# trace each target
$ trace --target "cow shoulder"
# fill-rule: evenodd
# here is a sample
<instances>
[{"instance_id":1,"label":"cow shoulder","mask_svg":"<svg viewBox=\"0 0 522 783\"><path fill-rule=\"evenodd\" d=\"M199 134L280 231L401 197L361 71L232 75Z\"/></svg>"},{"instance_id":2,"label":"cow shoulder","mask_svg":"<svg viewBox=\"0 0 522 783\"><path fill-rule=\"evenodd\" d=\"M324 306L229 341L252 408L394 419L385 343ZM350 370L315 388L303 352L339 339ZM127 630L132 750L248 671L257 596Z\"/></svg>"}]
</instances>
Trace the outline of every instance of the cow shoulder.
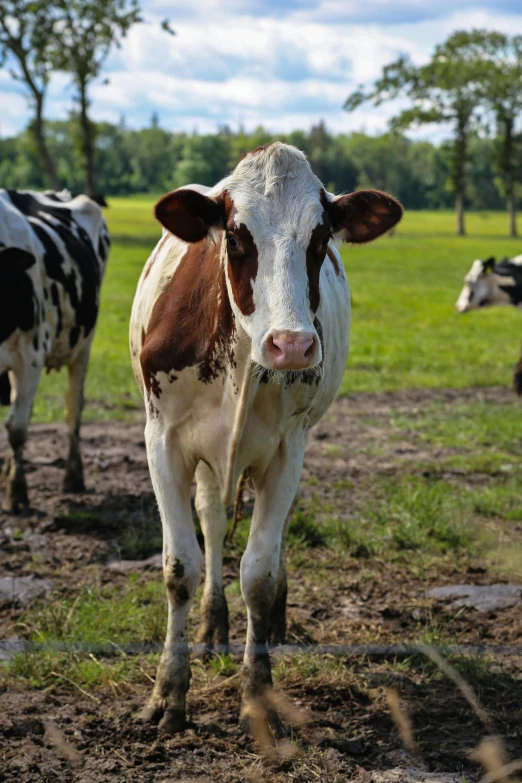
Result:
<instances>
[{"instance_id":1,"label":"cow shoulder","mask_svg":"<svg viewBox=\"0 0 522 783\"><path fill-rule=\"evenodd\" d=\"M220 262L220 247L208 239L188 246L170 280L161 292L154 303L148 325L143 337L140 360L144 380L148 393L152 390L157 397L162 393L155 376L160 372L167 374L172 382L177 379L176 373L197 365L198 377L203 383L210 383L225 371L227 364L234 363L233 348L234 320L227 293L224 271Z\"/></svg>"}]
</instances>

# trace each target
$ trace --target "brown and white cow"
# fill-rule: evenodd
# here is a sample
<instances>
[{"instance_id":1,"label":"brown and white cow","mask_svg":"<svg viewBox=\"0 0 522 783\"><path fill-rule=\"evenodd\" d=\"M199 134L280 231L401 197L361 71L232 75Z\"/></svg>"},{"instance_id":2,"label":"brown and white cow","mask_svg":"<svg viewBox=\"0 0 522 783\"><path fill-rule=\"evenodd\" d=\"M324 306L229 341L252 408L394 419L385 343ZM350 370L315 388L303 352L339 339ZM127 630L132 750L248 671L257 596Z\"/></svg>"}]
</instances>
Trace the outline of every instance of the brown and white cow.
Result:
<instances>
[{"instance_id":1,"label":"brown and white cow","mask_svg":"<svg viewBox=\"0 0 522 783\"><path fill-rule=\"evenodd\" d=\"M28 191L0 190L0 404L12 404L6 420L9 449L3 468L6 487L4 506L9 511L21 511L28 503L27 489L23 466L23 452L32 406L42 371L68 366L69 384L66 400L66 415L69 431L69 448L64 485L65 491L75 492L84 489L79 439L84 383L98 310L100 288L109 248L109 237L100 207L86 196L71 197L67 191L38 193Z\"/></svg>"},{"instance_id":2,"label":"brown and white cow","mask_svg":"<svg viewBox=\"0 0 522 783\"><path fill-rule=\"evenodd\" d=\"M134 372L147 404L146 443L151 476L163 523L164 543L163 556L169 611L167 636L153 691L144 715L168 734L183 729L190 672L186 627L188 612L200 578L201 553L194 530L190 503L192 478L197 478L196 505L205 540L206 573L198 641L225 644L228 638L228 615L222 580L222 548L227 525L226 504L239 476L248 469L257 494L248 543L241 562L241 587L248 615L243 688L243 700L259 697L272 682L267 640L283 641L286 583L284 560L285 528L299 484L308 429L327 411L338 389L346 367L350 319L350 293L337 246L343 240L356 243L371 241L399 222L403 209L391 196L371 189L337 197L325 191L301 151L278 142L248 153L229 176L211 189L193 186L164 195L154 212L165 229L140 278L131 316L130 342Z\"/></svg>"}]
</instances>

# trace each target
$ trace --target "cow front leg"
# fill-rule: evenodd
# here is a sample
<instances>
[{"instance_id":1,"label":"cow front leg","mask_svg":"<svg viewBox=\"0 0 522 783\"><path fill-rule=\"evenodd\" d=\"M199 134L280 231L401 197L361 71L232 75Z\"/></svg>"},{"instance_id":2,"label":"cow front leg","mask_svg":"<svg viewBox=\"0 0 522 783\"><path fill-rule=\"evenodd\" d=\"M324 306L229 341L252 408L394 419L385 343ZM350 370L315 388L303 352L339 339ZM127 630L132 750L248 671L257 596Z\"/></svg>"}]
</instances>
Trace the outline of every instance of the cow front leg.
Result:
<instances>
[{"instance_id":1,"label":"cow front leg","mask_svg":"<svg viewBox=\"0 0 522 783\"><path fill-rule=\"evenodd\" d=\"M71 493L77 493L85 490L82 461L80 447L80 432L81 418L84 402L84 384L89 360L90 344L82 350L78 356L68 367L68 387L65 406L65 416L69 433L69 450L63 487L64 492Z\"/></svg>"},{"instance_id":2,"label":"cow front leg","mask_svg":"<svg viewBox=\"0 0 522 783\"><path fill-rule=\"evenodd\" d=\"M150 471L163 525L163 569L168 601L168 622L166 639L158 667L154 688L142 717L158 724L159 731L170 735L182 730L186 723L186 696L190 680L190 665L186 626L191 603L200 579L201 553L194 530L190 502L190 488L193 471L188 468L170 431L148 422L145 433Z\"/></svg>"},{"instance_id":3,"label":"cow front leg","mask_svg":"<svg viewBox=\"0 0 522 783\"><path fill-rule=\"evenodd\" d=\"M271 667L268 648L270 621L274 604L285 595L286 579L280 582L280 565L283 553L283 541L285 525L296 494L302 469L305 440L304 434L293 435L292 442L282 443L277 455L263 476L253 476L256 495L255 504L248 544L241 562L241 589L247 607L248 621L243 673L243 717L247 719L253 703L264 705L266 692L272 685ZM266 708L266 717L274 732L278 735L282 729L278 717L272 709Z\"/></svg>"},{"instance_id":4,"label":"cow front leg","mask_svg":"<svg viewBox=\"0 0 522 783\"><path fill-rule=\"evenodd\" d=\"M41 366L34 367L28 362L10 373L14 399L5 422L8 438L9 449L4 464L3 471L5 482L4 510L13 513L18 513L28 508L28 497L27 486L23 464L23 450L27 437L29 421L36 392L41 374Z\"/></svg>"},{"instance_id":5,"label":"cow front leg","mask_svg":"<svg viewBox=\"0 0 522 783\"><path fill-rule=\"evenodd\" d=\"M275 598L271 609L269 623L269 642L275 645L284 644L286 637L287 584L286 565L286 541L290 524L297 505L298 493L297 493L287 515L283 530L281 545L279 568Z\"/></svg>"},{"instance_id":6,"label":"cow front leg","mask_svg":"<svg viewBox=\"0 0 522 783\"><path fill-rule=\"evenodd\" d=\"M227 528L226 510L221 500L219 485L212 470L205 463L200 462L196 471L197 489L195 503L205 541L205 584L200 609L200 623L196 639L197 642L204 645L207 651L226 652L228 648L229 625L228 620L228 609L223 587L222 571L223 543Z\"/></svg>"}]
</instances>

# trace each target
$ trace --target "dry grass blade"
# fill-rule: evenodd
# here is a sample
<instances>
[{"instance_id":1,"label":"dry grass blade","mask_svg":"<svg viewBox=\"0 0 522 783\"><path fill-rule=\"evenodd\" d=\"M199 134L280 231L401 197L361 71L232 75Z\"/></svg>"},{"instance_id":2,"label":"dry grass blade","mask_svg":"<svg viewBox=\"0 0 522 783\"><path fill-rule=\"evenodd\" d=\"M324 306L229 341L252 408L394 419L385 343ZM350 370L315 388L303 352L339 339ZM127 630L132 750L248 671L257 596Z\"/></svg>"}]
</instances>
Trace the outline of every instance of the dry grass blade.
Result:
<instances>
[{"instance_id":1,"label":"dry grass blade","mask_svg":"<svg viewBox=\"0 0 522 783\"><path fill-rule=\"evenodd\" d=\"M54 746L60 755L67 759L70 762L74 764L79 762L81 758L81 754L73 745L69 743L61 730L53 723L49 721L50 722L45 722L45 733L47 738Z\"/></svg>"},{"instance_id":2,"label":"dry grass blade","mask_svg":"<svg viewBox=\"0 0 522 783\"><path fill-rule=\"evenodd\" d=\"M454 682L473 709L479 719L483 724L490 734L494 734L493 724L488 714L481 704L474 690L469 684L449 662L434 648L428 645L420 645L419 650L434 662L445 675Z\"/></svg>"},{"instance_id":3,"label":"dry grass blade","mask_svg":"<svg viewBox=\"0 0 522 783\"><path fill-rule=\"evenodd\" d=\"M468 755L473 761L478 761L486 772L486 775L481 779L480 783L507 783L509 778L513 773L522 769L522 760L512 762L508 762L503 742L499 736L492 736L484 739L476 749Z\"/></svg>"},{"instance_id":4,"label":"dry grass blade","mask_svg":"<svg viewBox=\"0 0 522 783\"><path fill-rule=\"evenodd\" d=\"M266 710L260 699L252 699L243 707L243 718L248 722L250 731L254 740L257 742L261 754L265 757L271 759L275 758L277 754L276 750L273 744L272 737L269 727Z\"/></svg>"},{"instance_id":5,"label":"dry grass blade","mask_svg":"<svg viewBox=\"0 0 522 783\"><path fill-rule=\"evenodd\" d=\"M401 706L398 691L395 689L389 689L387 692L387 701L394 721L398 729L402 741L406 748L416 755L420 755L414 739L411 720Z\"/></svg>"},{"instance_id":6,"label":"dry grass blade","mask_svg":"<svg viewBox=\"0 0 522 783\"><path fill-rule=\"evenodd\" d=\"M68 677L62 674L58 673L54 671L50 671L50 675L69 683L84 695L99 704L100 700L92 694L89 693Z\"/></svg>"},{"instance_id":7,"label":"dry grass blade","mask_svg":"<svg viewBox=\"0 0 522 783\"><path fill-rule=\"evenodd\" d=\"M199 695L206 695L213 692L222 690L232 682L239 678L241 676L241 672L237 672L237 673L229 677L224 679L220 679L219 682L210 685L199 690Z\"/></svg>"},{"instance_id":8,"label":"dry grass blade","mask_svg":"<svg viewBox=\"0 0 522 783\"><path fill-rule=\"evenodd\" d=\"M263 695L264 700L274 709L279 713L282 718L292 725L297 726L302 726L309 722L309 717L305 711L297 708L285 695L280 692L270 688Z\"/></svg>"},{"instance_id":9,"label":"dry grass blade","mask_svg":"<svg viewBox=\"0 0 522 783\"><path fill-rule=\"evenodd\" d=\"M275 761L282 761L297 758L301 753L295 744L286 738L275 741L270 725L271 717L281 718L295 726L301 726L308 722L308 717L304 711L298 709L285 697L280 693L269 687L259 698L250 700L244 707L243 716L248 722L251 733L259 748L260 753L266 760Z\"/></svg>"}]
</instances>

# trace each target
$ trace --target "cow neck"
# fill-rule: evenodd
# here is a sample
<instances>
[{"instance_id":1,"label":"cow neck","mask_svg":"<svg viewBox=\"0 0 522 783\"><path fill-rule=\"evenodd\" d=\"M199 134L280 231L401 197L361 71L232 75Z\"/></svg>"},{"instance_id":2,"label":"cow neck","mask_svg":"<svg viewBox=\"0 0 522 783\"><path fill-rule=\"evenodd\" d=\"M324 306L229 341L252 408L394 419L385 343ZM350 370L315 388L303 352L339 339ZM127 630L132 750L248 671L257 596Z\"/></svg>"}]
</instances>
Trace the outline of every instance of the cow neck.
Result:
<instances>
[{"instance_id":1,"label":"cow neck","mask_svg":"<svg viewBox=\"0 0 522 783\"><path fill-rule=\"evenodd\" d=\"M234 353L236 328L225 279L225 273L220 257L219 247L209 239L200 243L188 245L186 251L172 277L155 302L144 339L141 355L141 362L147 390L150 392L154 377L159 372L167 373L171 383L177 380L177 373L189 367L197 367L197 379L205 384L212 383L235 367L236 361Z\"/></svg>"}]
</instances>

